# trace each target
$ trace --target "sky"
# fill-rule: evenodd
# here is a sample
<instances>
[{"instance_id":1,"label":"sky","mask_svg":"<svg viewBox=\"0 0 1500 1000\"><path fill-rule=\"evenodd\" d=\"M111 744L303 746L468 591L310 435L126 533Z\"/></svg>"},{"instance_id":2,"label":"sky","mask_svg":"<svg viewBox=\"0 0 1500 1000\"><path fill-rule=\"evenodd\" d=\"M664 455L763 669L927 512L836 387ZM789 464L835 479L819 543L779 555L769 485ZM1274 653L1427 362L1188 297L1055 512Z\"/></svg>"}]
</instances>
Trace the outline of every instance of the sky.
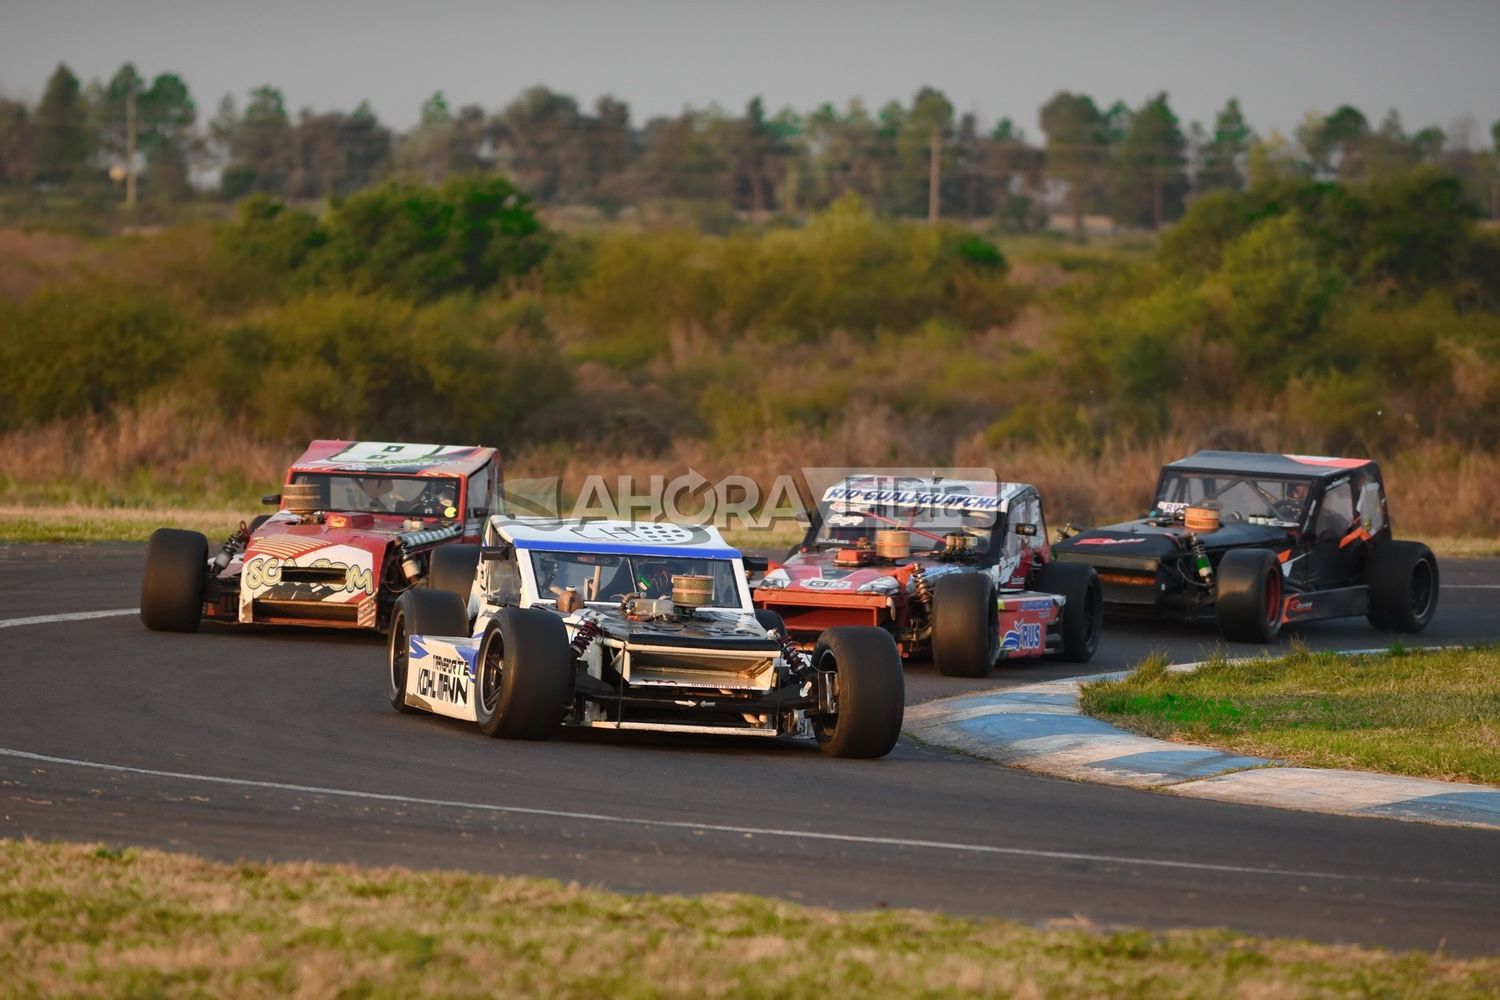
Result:
<instances>
[{"instance_id":1,"label":"sky","mask_svg":"<svg viewBox=\"0 0 1500 1000\"><path fill-rule=\"evenodd\" d=\"M729 2L674 0L532 0L526 3L467 0L255 0L0 0L0 95L34 101L59 60L84 79L107 78L127 60L148 78L166 70L185 77L205 119L226 93L243 103L249 88L266 83L281 87L290 109L351 110L364 99L388 125L409 128L425 98L441 89L452 108L472 102L494 111L536 83L571 95L587 108L605 94L628 102L635 123L715 102L734 113L759 94L771 110L861 99L873 110L892 98L907 104L923 84L943 90L959 113L974 112L985 129L1006 115L1038 139L1037 110L1058 89L1086 93L1103 106L1121 98L1133 106L1164 90L1181 121L1209 123L1228 98L1236 96L1253 127L1290 133L1307 113L1353 103L1375 124L1394 108L1408 130L1471 121L1473 143L1487 145L1491 124L1500 118L1500 0L1050 0L1043 2L828 0Z\"/></svg>"}]
</instances>

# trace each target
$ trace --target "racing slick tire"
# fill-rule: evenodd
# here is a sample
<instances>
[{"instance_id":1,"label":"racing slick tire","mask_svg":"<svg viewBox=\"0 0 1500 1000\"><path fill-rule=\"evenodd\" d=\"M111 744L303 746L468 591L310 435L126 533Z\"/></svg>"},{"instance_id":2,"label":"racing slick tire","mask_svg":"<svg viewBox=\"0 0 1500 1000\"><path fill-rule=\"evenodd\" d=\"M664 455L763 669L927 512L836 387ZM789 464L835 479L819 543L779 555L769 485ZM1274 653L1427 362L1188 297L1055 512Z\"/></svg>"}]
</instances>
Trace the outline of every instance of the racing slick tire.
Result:
<instances>
[{"instance_id":1,"label":"racing slick tire","mask_svg":"<svg viewBox=\"0 0 1500 1000\"><path fill-rule=\"evenodd\" d=\"M430 589L450 591L460 596L467 606L472 589L480 557L480 546L471 544L447 544L434 549L429 556L427 585Z\"/></svg>"},{"instance_id":2,"label":"racing slick tire","mask_svg":"<svg viewBox=\"0 0 1500 1000\"><path fill-rule=\"evenodd\" d=\"M1272 552L1262 549L1235 549L1226 553L1218 565L1215 612L1218 628L1223 636L1232 641L1260 643L1270 643L1279 633L1282 622L1283 579L1279 563Z\"/></svg>"},{"instance_id":3,"label":"racing slick tire","mask_svg":"<svg viewBox=\"0 0 1500 1000\"><path fill-rule=\"evenodd\" d=\"M503 608L486 629L476 663L474 706L479 729L487 736L509 739L546 740L559 728L572 686L573 655L562 620L555 614L535 609Z\"/></svg>"},{"instance_id":4,"label":"racing slick tire","mask_svg":"<svg viewBox=\"0 0 1500 1000\"><path fill-rule=\"evenodd\" d=\"M971 572L949 574L939 577L933 590L931 616L931 641L932 659L940 673L946 676L978 678L988 676L999 654L998 612L993 582L984 574Z\"/></svg>"},{"instance_id":5,"label":"racing slick tire","mask_svg":"<svg viewBox=\"0 0 1500 1000\"><path fill-rule=\"evenodd\" d=\"M140 617L145 626L155 631L196 632L200 624L208 566L207 541L202 533L168 528L156 529L150 538L141 588Z\"/></svg>"},{"instance_id":6,"label":"racing slick tire","mask_svg":"<svg viewBox=\"0 0 1500 1000\"><path fill-rule=\"evenodd\" d=\"M247 535L252 534L267 521L272 516L268 514L260 514L253 517L247 525Z\"/></svg>"},{"instance_id":7,"label":"racing slick tire","mask_svg":"<svg viewBox=\"0 0 1500 1000\"><path fill-rule=\"evenodd\" d=\"M815 646L812 662L818 669L834 673L839 705L838 714L814 718L814 731L820 748L826 756L853 758L879 758L889 753L899 738L904 717L904 671L899 651L889 632L875 626L841 626L823 631Z\"/></svg>"},{"instance_id":8,"label":"racing slick tire","mask_svg":"<svg viewBox=\"0 0 1500 1000\"><path fill-rule=\"evenodd\" d=\"M1369 592L1368 622L1381 631L1416 633L1423 630L1431 620L1437 607L1439 592L1439 572L1436 560L1428 546L1417 541L1381 541L1371 547L1366 576Z\"/></svg>"},{"instance_id":9,"label":"racing slick tire","mask_svg":"<svg viewBox=\"0 0 1500 1000\"><path fill-rule=\"evenodd\" d=\"M1041 569L1036 588L1045 593L1059 594L1066 599L1059 628L1062 644L1058 655L1067 662L1087 663L1097 650L1103 626L1103 608L1102 591L1097 572L1092 565L1050 562Z\"/></svg>"},{"instance_id":10,"label":"racing slick tire","mask_svg":"<svg viewBox=\"0 0 1500 1000\"><path fill-rule=\"evenodd\" d=\"M786 634L784 619L779 613L766 609L759 609L754 612L757 622L766 630L781 636Z\"/></svg>"},{"instance_id":11,"label":"racing slick tire","mask_svg":"<svg viewBox=\"0 0 1500 1000\"><path fill-rule=\"evenodd\" d=\"M469 625L466 608L462 600L450 592L413 589L405 592L397 602L392 614L388 636L388 697L393 708L402 713L415 713L418 709L405 703L408 661L410 635L469 636Z\"/></svg>"}]
</instances>

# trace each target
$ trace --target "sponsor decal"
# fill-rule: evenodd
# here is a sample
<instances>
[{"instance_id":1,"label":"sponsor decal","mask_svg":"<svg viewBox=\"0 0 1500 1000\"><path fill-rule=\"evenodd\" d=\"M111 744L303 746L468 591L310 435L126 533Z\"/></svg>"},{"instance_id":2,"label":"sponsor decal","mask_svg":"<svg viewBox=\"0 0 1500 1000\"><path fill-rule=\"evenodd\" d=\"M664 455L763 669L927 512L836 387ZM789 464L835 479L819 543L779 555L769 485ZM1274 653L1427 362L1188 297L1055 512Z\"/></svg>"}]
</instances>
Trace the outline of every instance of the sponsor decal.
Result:
<instances>
[{"instance_id":1,"label":"sponsor decal","mask_svg":"<svg viewBox=\"0 0 1500 1000\"><path fill-rule=\"evenodd\" d=\"M342 584L314 584L310 586L324 586L331 590L352 593L373 593L375 589L373 571L370 567L356 566L323 558L316 559L304 566L291 559L283 560L273 556L258 555L243 565L242 580L247 590L256 591L282 583L282 570L290 568L334 569L343 571L345 578Z\"/></svg>"},{"instance_id":2,"label":"sponsor decal","mask_svg":"<svg viewBox=\"0 0 1500 1000\"><path fill-rule=\"evenodd\" d=\"M1000 496L980 496L975 494L937 491L862 488L845 486L833 486L824 493L823 500L835 511L844 512L876 507L927 508L926 509L994 512L999 510L1002 502Z\"/></svg>"},{"instance_id":3,"label":"sponsor decal","mask_svg":"<svg viewBox=\"0 0 1500 1000\"><path fill-rule=\"evenodd\" d=\"M850 589L853 585L852 581L847 579L836 579L815 577L797 581L802 587L815 590L843 590Z\"/></svg>"},{"instance_id":4,"label":"sponsor decal","mask_svg":"<svg viewBox=\"0 0 1500 1000\"><path fill-rule=\"evenodd\" d=\"M1003 598L997 599L997 607L999 611L1020 612L1051 612L1057 607L1052 597L1041 598L1007 599Z\"/></svg>"},{"instance_id":5,"label":"sponsor decal","mask_svg":"<svg viewBox=\"0 0 1500 1000\"><path fill-rule=\"evenodd\" d=\"M1082 538L1074 540L1074 544L1081 545L1120 545L1137 544L1144 541L1144 538Z\"/></svg>"},{"instance_id":6,"label":"sponsor decal","mask_svg":"<svg viewBox=\"0 0 1500 1000\"><path fill-rule=\"evenodd\" d=\"M1001 652L1022 652L1037 651L1042 648L1042 626L1038 623L1021 622L1005 632L1000 645Z\"/></svg>"},{"instance_id":7,"label":"sponsor decal","mask_svg":"<svg viewBox=\"0 0 1500 1000\"><path fill-rule=\"evenodd\" d=\"M1286 617L1309 613L1314 610L1314 604L1300 595L1293 595L1287 599L1284 612Z\"/></svg>"},{"instance_id":8,"label":"sponsor decal","mask_svg":"<svg viewBox=\"0 0 1500 1000\"><path fill-rule=\"evenodd\" d=\"M1167 514L1176 514L1185 512L1190 504L1183 502L1158 501L1155 508L1162 513Z\"/></svg>"},{"instance_id":9,"label":"sponsor decal","mask_svg":"<svg viewBox=\"0 0 1500 1000\"><path fill-rule=\"evenodd\" d=\"M422 697L451 704L467 705L468 699L468 678L440 672L424 667L419 669L417 678L418 694Z\"/></svg>"}]
</instances>

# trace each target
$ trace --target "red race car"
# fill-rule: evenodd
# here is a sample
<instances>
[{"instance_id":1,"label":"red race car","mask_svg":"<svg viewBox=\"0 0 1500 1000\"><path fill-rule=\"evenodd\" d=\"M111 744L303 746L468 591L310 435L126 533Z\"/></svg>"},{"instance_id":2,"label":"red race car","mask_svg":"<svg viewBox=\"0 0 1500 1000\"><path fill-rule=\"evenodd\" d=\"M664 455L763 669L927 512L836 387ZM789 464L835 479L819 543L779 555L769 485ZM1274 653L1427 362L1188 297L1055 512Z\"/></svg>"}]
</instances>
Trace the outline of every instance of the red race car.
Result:
<instances>
[{"instance_id":1,"label":"red race car","mask_svg":"<svg viewBox=\"0 0 1500 1000\"><path fill-rule=\"evenodd\" d=\"M463 545L444 552L447 542L478 542L486 519L500 494L503 478L496 450L489 447L316 440L288 470L282 492L264 500L281 508L274 514L258 516L235 531L213 555L202 533L160 528L150 538L141 594L141 620L152 630L191 632L205 619L247 624L304 625L385 630L398 595L426 579L438 587L450 580L472 580L475 549Z\"/></svg>"},{"instance_id":2,"label":"red race car","mask_svg":"<svg viewBox=\"0 0 1500 1000\"><path fill-rule=\"evenodd\" d=\"M929 654L941 674L984 677L1000 659L1059 655L1076 663L1089 660L1098 646L1102 619L1101 591L1096 572L1089 566L1061 565L1052 560L1041 500L1034 486L1018 483L861 476L843 480L825 491L806 536L783 565L767 572L753 591L757 607L780 614L790 637L805 645L828 627L872 624L891 632L904 658Z\"/></svg>"}]
</instances>

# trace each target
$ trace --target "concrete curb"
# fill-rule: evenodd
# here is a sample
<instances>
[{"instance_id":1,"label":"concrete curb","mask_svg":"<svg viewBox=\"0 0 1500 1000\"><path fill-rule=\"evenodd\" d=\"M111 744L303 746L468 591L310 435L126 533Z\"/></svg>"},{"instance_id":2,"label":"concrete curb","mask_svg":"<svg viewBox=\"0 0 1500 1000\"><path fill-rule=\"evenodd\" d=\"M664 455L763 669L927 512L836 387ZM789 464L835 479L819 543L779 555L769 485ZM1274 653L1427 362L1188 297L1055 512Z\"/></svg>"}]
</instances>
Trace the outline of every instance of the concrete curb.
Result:
<instances>
[{"instance_id":1,"label":"concrete curb","mask_svg":"<svg viewBox=\"0 0 1500 1000\"><path fill-rule=\"evenodd\" d=\"M1218 801L1353 816L1366 816L1500 830L1500 787L1351 771L1290 767L1279 761L1135 735L1080 713L1078 692L1082 683L1125 676L1118 672L1060 680L909 706L904 720L907 732L925 743L1010 766L1068 779L1141 788ZM1198 663L1172 667L1176 671L1196 669Z\"/></svg>"}]
</instances>

